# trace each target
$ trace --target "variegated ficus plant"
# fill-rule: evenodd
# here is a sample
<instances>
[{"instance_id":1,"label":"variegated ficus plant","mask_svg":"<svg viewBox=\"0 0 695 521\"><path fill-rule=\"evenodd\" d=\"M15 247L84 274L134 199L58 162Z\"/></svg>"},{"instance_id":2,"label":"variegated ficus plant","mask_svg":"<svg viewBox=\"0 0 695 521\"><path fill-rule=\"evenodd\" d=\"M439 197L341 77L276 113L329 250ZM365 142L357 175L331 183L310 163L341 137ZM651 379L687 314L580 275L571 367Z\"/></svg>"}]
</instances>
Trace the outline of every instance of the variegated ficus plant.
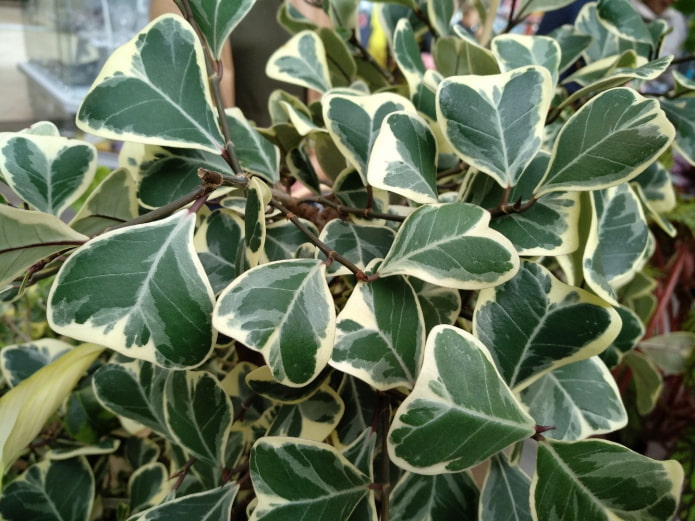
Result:
<instances>
[{"instance_id":1,"label":"variegated ficus plant","mask_svg":"<svg viewBox=\"0 0 695 521\"><path fill-rule=\"evenodd\" d=\"M0 465L4 474L0 513L5 520L173 519L338 520L669 520L677 509L684 472L676 461L657 461L605 438L626 425L626 410L611 371L635 354L650 312L650 278L642 272L655 247L650 225L673 231L661 214L675 203L667 168L659 162L675 148L688 161L694 161L695 84L668 69L673 57L655 58L668 27L659 21L645 25L626 0L587 3L574 26L562 26L549 37L502 33L488 39L493 19L485 12L482 42L451 24L454 0L402 0L375 4L389 44L394 67L380 67L356 37L357 0L322 0L334 28L317 28L287 4L278 17L293 35L266 64L268 76L321 93L311 105L280 90L269 99L272 126L258 129L239 109L223 109L217 66L223 44L254 0L179 0L184 16L167 15L153 21L109 58L79 108L77 126L90 134L123 142L119 167L95 182L98 159L93 144L64 137L49 122L0 137L1 178L21 202L3 199L0 209L0 278L5 312L24 295L44 292L49 331L0 351L5 392L0 401ZM569 0L518 1L510 26L530 12L557 9ZM644 93L647 83L664 73L674 78L674 89L661 97ZM417 39L427 30L433 35L434 69L424 66Z\"/></svg>"}]
</instances>

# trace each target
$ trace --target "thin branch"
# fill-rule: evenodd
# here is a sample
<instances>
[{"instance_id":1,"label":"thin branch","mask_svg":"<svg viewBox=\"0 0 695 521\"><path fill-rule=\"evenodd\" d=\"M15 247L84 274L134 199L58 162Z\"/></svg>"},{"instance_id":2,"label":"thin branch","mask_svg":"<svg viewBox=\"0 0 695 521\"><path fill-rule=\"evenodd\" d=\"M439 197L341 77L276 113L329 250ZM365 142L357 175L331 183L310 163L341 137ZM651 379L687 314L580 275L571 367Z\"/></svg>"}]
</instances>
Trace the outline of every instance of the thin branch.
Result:
<instances>
[{"instance_id":1,"label":"thin branch","mask_svg":"<svg viewBox=\"0 0 695 521\"><path fill-rule=\"evenodd\" d=\"M238 183L238 177L224 176L220 173L208 170L203 168L199 168L198 174L201 179L201 184L197 186L194 190L175 200L165 205L127 221L112 227L106 229L105 231L111 231L139 224L152 222L168 216L187 205L201 198L205 197L213 191L223 185L230 186L232 182Z\"/></svg>"},{"instance_id":2,"label":"thin branch","mask_svg":"<svg viewBox=\"0 0 695 521\"><path fill-rule=\"evenodd\" d=\"M232 169L235 174L240 175L243 171L235 151L235 146L231 138L231 132L226 115L221 93L220 86L222 64L212 54L203 33L195 19L189 0L177 0L183 15L195 31L202 46L203 46L208 76L208 80L212 93L218 115L218 120L225 141L223 156Z\"/></svg>"},{"instance_id":3,"label":"thin branch","mask_svg":"<svg viewBox=\"0 0 695 521\"><path fill-rule=\"evenodd\" d=\"M345 206L324 197L311 197L300 200L299 203L319 203L333 208L341 214L350 214L357 215L364 218L371 219L382 219L397 222L401 222L405 220L405 217L397 215L374 211L369 208L361 208Z\"/></svg>"},{"instance_id":4,"label":"thin branch","mask_svg":"<svg viewBox=\"0 0 695 521\"><path fill-rule=\"evenodd\" d=\"M494 208L487 210L491 213L491 218L497 218L505 215L509 215L517 213L522 213L528 210L537 203L537 199L533 198L523 204L521 203L521 199L517 200L514 204L508 204L505 199L501 204Z\"/></svg>"},{"instance_id":5,"label":"thin branch","mask_svg":"<svg viewBox=\"0 0 695 521\"><path fill-rule=\"evenodd\" d=\"M349 269L354 274L358 281L369 281L374 280L375 276L368 276L360 268L337 252L331 249L310 230L305 226L297 216L286 208L278 201L273 199L269 204L284 214L298 229L304 233L307 237L327 258L329 263L333 261L337 261Z\"/></svg>"}]
</instances>

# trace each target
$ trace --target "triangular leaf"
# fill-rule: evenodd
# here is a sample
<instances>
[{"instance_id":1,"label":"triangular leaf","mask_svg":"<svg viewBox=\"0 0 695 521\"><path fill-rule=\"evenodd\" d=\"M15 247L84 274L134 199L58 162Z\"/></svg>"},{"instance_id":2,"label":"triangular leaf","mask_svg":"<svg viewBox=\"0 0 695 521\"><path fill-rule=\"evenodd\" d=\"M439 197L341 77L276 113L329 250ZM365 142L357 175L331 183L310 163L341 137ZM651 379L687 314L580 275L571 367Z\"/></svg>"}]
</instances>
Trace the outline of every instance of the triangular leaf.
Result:
<instances>
[{"instance_id":1,"label":"triangular leaf","mask_svg":"<svg viewBox=\"0 0 695 521\"><path fill-rule=\"evenodd\" d=\"M534 418L537 424L555 427L543 434L549 438L563 440L577 440L618 430L627 424L627 415L614 379L609 370L599 357L591 357L556 369L546 374L523 391L521 400L529 406L529 412Z\"/></svg>"},{"instance_id":2,"label":"triangular leaf","mask_svg":"<svg viewBox=\"0 0 695 521\"><path fill-rule=\"evenodd\" d=\"M608 346L620 332L620 320L613 308L603 301L586 291L560 282L545 268L536 263L524 262L516 276L511 280L499 286L481 291L476 305L473 328L475 334L489 349L505 381L515 390L525 387L553 368L596 355Z\"/></svg>"},{"instance_id":3,"label":"triangular leaf","mask_svg":"<svg viewBox=\"0 0 695 521\"><path fill-rule=\"evenodd\" d=\"M331 88L329 72L323 43L316 33L306 30L296 34L287 42L270 56L266 66L266 73L270 78L309 88L324 93Z\"/></svg>"},{"instance_id":4,"label":"triangular leaf","mask_svg":"<svg viewBox=\"0 0 695 521\"><path fill-rule=\"evenodd\" d=\"M347 521L358 504L368 493L369 477L362 473L334 448L328 445L291 438L267 437L258 441L251 450L251 478L259 501L250 519L254 521L290 519L329 519L333 521Z\"/></svg>"},{"instance_id":5,"label":"triangular leaf","mask_svg":"<svg viewBox=\"0 0 695 521\"><path fill-rule=\"evenodd\" d=\"M96 148L91 144L83 141L61 137L17 133L11 134L0 140L0 173L7 184L23 199L37 210L58 216L90 186L96 172L97 162Z\"/></svg>"},{"instance_id":6,"label":"triangular leaf","mask_svg":"<svg viewBox=\"0 0 695 521\"><path fill-rule=\"evenodd\" d=\"M470 333L448 326L438 326L433 329L427 340L424 363L414 389L397 411L389 433L389 458L400 467L421 474L436 474L461 471L483 461L506 447L535 433L534 423L501 378L486 348ZM461 436L451 436L455 432L465 433Z\"/></svg>"},{"instance_id":7,"label":"triangular leaf","mask_svg":"<svg viewBox=\"0 0 695 521\"><path fill-rule=\"evenodd\" d=\"M166 15L154 20L129 42L115 51L107 61L78 110L77 124L82 130L105 138L184 148L200 148L218 154L223 147L224 141L218 126L206 80L206 67L202 47L195 32L180 16Z\"/></svg>"},{"instance_id":8,"label":"triangular leaf","mask_svg":"<svg viewBox=\"0 0 695 521\"><path fill-rule=\"evenodd\" d=\"M613 32L622 38L648 44L652 44L652 37L644 21L629 0L598 0L596 6L598 18L609 31Z\"/></svg>"},{"instance_id":9,"label":"triangular leaf","mask_svg":"<svg viewBox=\"0 0 695 521\"><path fill-rule=\"evenodd\" d=\"M213 289L217 293L224 289L237 275L236 261L243 238L244 232L244 222L236 213L223 209L219 209L214 211L205 219L196 232L195 245L201 262Z\"/></svg>"},{"instance_id":10,"label":"triangular leaf","mask_svg":"<svg viewBox=\"0 0 695 521\"><path fill-rule=\"evenodd\" d=\"M695 97L689 97L683 96L675 99L660 97L660 102L661 106L676 130L674 146L692 166L695 162L695 119L690 116L695 113Z\"/></svg>"},{"instance_id":11,"label":"triangular leaf","mask_svg":"<svg viewBox=\"0 0 695 521\"><path fill-rule=\"evenodd\" d=\"M615 88L598 95L581 108L565 123L556 140L548 168L538 195L558 190L593 190L619 184L635 177L650 165L670 144L675 134L673 127L659 108L657 101L645 99L631 88Z\"/></svg>"},{"instance_id":12,"label":"triangular leaf","mask_svg":"<svg viewBox=\"0 0 695 521\"><path fill-rule=\"evenodd\" d=\"M388 114L398 111L406 111L410 113L415 113L415 108L406 98L392 93L379 93L366 96L362 95L339 93L328 93L322 100L323 115L326 126L337 147L345 157L357 170L366 185L367 179L367 165L372 148L383 121Z\"/></svg>"},{"instance_id":13,"label":"triangular leaf","mask_svg":"<svg viewBox=\"0 0 695 521\"><path fill-rule=\"evenodd\" d=\"M165 409L164 396L166 381L170 371L146 362L136 361L117 364L113 363L107 364L98 369L93 378L92 383L95 394L104 407L117 415L127 418L148 428L169 439L173 439L165 420Z\"/></svg>"},{"instance_id":14,"label":"triangular leaf","mask_svg":"<svg viewBox=\"0 0 695 521\"><path fill-rule=\"evenodd\" d=\"M334 367L365 381L378 390L385 390L402 386L412 388L421 362L425 339L424 321L414 290L403 277L392 277L367 283L358 283L337 319L335 344L330 364Z\"/></svg>"},{"instance_id":15,"label":"triangular leaf","mask_svg":"<svg viewBox=\"0 0 695 521\"><path fill-rule=\"evenodd\" d=\"M546 68L537 66L531 66L496 75L486 76L460 76L446 79L440 84L437 94L437 111L438 121L447 140L462 159L471 165L492 176L504 188L514 186L523 171L539 150L542 142L545 121L552 97L552 81ZM525 92L523 97L517 96L520 91Z\"/></svg>"},{"instance_id":16,"label":"triangular leaf","mask_svg":"<svg viewBox=\"0 0 695 521\"><path fill-rule=\"evenodd\" d=\"M420 204L437 203L436 173L437 147L436 138L425 121L419 116L405 112L393 112L385 118L371 151L367 168L367 180L371 185L398 194Z\"/></svg>"},{"instance_id":17,"label":"triangular leaf","mask_svg":"<svg viewBox=\"0 0 695 521\"><path fill-rule=\"evenodd\" d=\"M539 444L536 471L531 488L532 500L535 512L534 519L544 520L561 519L565 521L614 521L620 519L647 521L663 521L671 519L677 508L684 471L676 461L655 461L619 445L601 440L586 440L578 442L549 441Z\"/></svg>"},{"instance_id":18,"label":"triangular leaf","mask_svg":"<svg viewBox=\"0 0 695 521\"><path fill-rule=\"evenodd\" d=\"M257 351L261 352L277 380L289 386L300 387L314 379L328 362L333 345L335 330L335 314L332 297L325 279L325 265L319 261L299 259L264 264L248 271L236 279L221 294L214 312L213 324L221 332Z\"/></svg>"},{"instance_id":19,"label":"triangular leaf","mask_svg":"<svg viewBox=\"0 0 695 521\"><path fill-rule=\"evenodd\" d=\"M512 34L503 34L494 38L491 43L492 50L501 66L503 72L530 65L538 65L546 68L551 75L553 87L557 84L561 57L561 49L558 43L552 38L544 36L536 36Z\"/></svg>"},{"instance_id":20,"label":"triangular leaf","mask_svg":"<svg viewBox=\"0 0 695 521\"><path fill-rule=\"evenodd\" d=\"M437 38L434 44L433 56L438 71L445 77L474 74L484 76L498 74L500 69L495 57L489 50L475 42L453 36Z\"/></svg>"},{"instance_id":21,"label":"triangular leaf","mask_svg":"<svg viewBox=\"0 0 695 521\"><path fill-rule=\"evenodd\" d=\"M344 405L337 392L326 385L307 398L296 404L286 404L278 408L277 413L273 420L271 425L266 434L268 436L287 436L320 442L326 439L329 434L333 431L339 422L344 412Z\"/></svg>"},{"instance_id":22,"label":"triangular leaf","mask_svg":"<svg viewBox=\"0 0 695 521\"><path fill-rule=\"evenodd\" d=\"M512 277L518 268L518 258L511 243L501 235L488 227L489 214L477 206L463 203L449 203L423 206L412 213L400 227L395 240L379 271L381 276L400 274L410 275L434 284L461 289L478 289L499 284Z\"/></svg>"},{"instance_id":23,"label":"triangular leaf","mask_svg":"<svg viewBox=\"0 0 695 521\"><path fill-rule=\"evenodd\" d=\"M51 327L57 332L85 341L97 342L130 357L142 359L167 367L190 367L200 364L212 350L215 339L211 326L211 315L214 299L211 287L193 247L193 230L197 215L184 210L160 221L113 231L94 239L73 253L62 267L50 291L47 315Z\"/></svg>"}]
</instances>

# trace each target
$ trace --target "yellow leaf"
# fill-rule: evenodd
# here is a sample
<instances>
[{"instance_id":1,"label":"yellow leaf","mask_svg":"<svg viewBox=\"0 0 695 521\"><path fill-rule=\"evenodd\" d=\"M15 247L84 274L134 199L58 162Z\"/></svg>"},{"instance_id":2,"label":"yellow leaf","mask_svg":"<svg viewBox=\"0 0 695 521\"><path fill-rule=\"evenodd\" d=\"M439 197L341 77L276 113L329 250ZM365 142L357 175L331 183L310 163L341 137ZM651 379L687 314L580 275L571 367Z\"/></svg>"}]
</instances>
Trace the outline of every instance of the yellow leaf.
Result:
<instances>
[{"instance_id":1,"label":"yellow leaf","mask_svg":"<svg viewBox=\"0 0 695 521\"><path fill-rule=\"evenodd\" d=\"M79 379L104 348L94 344L83 344L62 355L52 363L44 367L17 385L0 398L0 471L0 482L6 470L39 433L46 422L68 395Z\"/></svg>"}]
</instances>

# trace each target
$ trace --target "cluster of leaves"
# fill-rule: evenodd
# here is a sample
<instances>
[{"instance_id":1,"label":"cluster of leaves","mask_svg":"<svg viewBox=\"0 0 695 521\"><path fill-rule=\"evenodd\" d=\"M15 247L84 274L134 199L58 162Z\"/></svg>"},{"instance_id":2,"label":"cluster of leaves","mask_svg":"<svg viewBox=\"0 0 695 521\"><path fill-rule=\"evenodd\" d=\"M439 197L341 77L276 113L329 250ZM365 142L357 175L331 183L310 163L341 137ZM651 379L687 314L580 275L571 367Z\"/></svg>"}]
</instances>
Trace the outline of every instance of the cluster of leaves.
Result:
<instances>
[{"instance_id":1,"label":"cluster of leaves","mask_svg":"<svg viewBox=\"0 0 695 521\"><path fill-rule=\"evenodd\" d=\"M250 518L254 520L499 519L670 519L677 507L683 472L675 461L656 461L596 436L622 428L628 417L610 369L628 362L636 374L653 362L634 349L654 308L653 283L643 269L655 247L648 220L673 234L673 226L662 216L675 202L668 174L658 159L674 146L689 162L695 161L695 85L676 73L673 92L650 100L634 88L667 71L671 57L653 59L667 27L659 21L644 25L626 0L587 3L574 26L562 26L550 37L501 34L485 46L450 24L455 2L407 0L377 5L399 75L378 66L355 36L357 0L323 0L335 29L316 28L287 4L278 15L294 36L269 59L267 75L318 91L323 97L310 106L280 90L268 101L273 126L259 130L239 111L222 108L215 71L224 41L254 2L180 1L184 17L162 16L113 54L87 94L76 118L80 129L125 142L119 165L93 190L66 225L64 212L90 187L97 165L97 152L87 142L65 138L48 122L0 137L0 174L29 210L0 204L0 287L7 307L40 282L49 286L45 319L62 339L42 338L1 349L0 362L8 390L0 399L0 467L5 475L0 515L9 520L33 518L85 520L96 514L133 520ZM433 33L434 71L424 68L417 41L424 29ZM527 12L561 7L567 0L532 0ZM312 195L300 199L285 189L294 178ZM531 476L518 462L535 457ZM579 58L586 65L562 78ZM320 185L317 164L329 187Z\"/></svg>"}]
</instances>

